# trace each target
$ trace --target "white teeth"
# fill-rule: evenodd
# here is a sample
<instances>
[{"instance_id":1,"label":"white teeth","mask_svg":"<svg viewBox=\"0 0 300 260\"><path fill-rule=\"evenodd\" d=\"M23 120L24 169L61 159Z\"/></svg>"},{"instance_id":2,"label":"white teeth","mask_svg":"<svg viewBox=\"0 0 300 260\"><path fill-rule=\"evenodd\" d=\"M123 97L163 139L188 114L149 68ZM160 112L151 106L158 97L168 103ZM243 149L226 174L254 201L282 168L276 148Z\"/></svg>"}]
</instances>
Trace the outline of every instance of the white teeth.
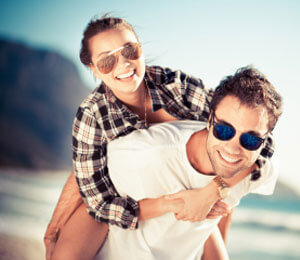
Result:
<instances>
[{"instance_id":1,"label":"white teeth","mask_svg":"<svg viewBox=\"0 0 300 260\"><path fill-rule=\"evenodd\" d=\"M221 157L226 161L230 163L235 163L240 160L238 159L233 159L226 156L220 153Z\"/></svg>"},{"instance_id":2,"label":"white teeth","mask_svg":"<svg viewBox=\"0 0 300 260\"><path fill-rule=\"evenodd\" d=\"M117 78L122 79L129 77L133 75L134 71L131 71L131 72L124 74L118 75Z\"/></svg>"}]
</instances>

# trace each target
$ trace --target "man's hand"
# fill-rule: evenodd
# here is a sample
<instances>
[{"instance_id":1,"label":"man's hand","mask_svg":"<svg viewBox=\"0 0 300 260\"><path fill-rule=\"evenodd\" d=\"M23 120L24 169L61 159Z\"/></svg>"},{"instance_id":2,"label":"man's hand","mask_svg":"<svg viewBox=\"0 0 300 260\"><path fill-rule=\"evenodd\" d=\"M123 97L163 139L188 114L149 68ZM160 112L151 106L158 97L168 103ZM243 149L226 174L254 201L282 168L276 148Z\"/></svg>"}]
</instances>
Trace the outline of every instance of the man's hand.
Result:
<instances>
[{"instance_id":1,"label":"man's hand","mask_svg":"<svg viewBox=\"0 0 300 260\"><path fill-rule=\"evenodd\" d=\"M217 201L214 205L210 211L207 216L208 219L213 219L221 216L224 217L231 213L231 211L228 205L225 203L221 201Z\"/></svg>"},{"instance_id":2,"label":"man's hand","mask_svg":"<svg viewBox=\"0 0 300 260\"><path fill-rule=\"evenodd\" d=\"M204 220L210 212L213 207L220 197L218 191L214 182L212 182L203 188L190 190L184 190L177 193L166 196L167 199L182 199L184 203L183 208L177 212L175 212L175 216L177 220L192 221L190 222L200 221ZM215 211L217 209L223 214L222 208L224 209L223 205L221 209L216 205ZM212 214L209 216L216 216L216 214Z\"/></svg>"}]
</instances>

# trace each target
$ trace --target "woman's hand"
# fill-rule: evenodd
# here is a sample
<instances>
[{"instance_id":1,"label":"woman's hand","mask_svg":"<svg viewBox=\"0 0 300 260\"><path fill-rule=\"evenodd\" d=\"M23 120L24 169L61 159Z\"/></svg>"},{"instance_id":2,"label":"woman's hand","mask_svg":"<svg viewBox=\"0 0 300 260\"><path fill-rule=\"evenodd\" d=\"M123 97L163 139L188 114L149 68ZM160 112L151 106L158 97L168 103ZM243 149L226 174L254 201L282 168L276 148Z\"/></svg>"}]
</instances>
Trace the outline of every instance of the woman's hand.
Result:
<instances>
[{"instance_id":1,"label":"woman's hand","mask_svg":"<svg viewBox=\"0 0 300 260\"><path fill-rule=\"evenodd\" d=\"M190 222L200 221L204 220L209 214L210 218L216 217L216 212L220 212L222 215L225 211L224 210L226 207L222 204L217 204L214 209L215 213L211 212L211 210L215 204L220 198L220 196L215 183L211 181L211 183L204 187L199 189L188 190L184 190L177 193L165 196L168 199L179 199L183 200L184 204L181 210L180 210L174 214L177 220L192 221Z\"/></svg>"}]
</instances>

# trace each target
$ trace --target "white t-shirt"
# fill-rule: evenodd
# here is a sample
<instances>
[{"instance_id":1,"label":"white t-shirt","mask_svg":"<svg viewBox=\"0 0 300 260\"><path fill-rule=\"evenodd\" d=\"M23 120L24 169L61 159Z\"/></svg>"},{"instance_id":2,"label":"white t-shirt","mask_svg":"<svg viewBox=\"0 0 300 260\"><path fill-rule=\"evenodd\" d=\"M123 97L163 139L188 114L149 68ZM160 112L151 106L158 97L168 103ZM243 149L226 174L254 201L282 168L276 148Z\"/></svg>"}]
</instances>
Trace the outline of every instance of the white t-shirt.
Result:
<instances>
[{"instance_id":1,"label":"white t-shirt","mask_svg":"<svg viewBox=\"0 0 300 260\"><path fill-rule=\"evenodd\" d=\"M201 122L184 120L154 125L147 130L143 129L135 131L129 135L116 139L108 144L108 165L110 176L117 190L121 196L129 196L137 200L148 198L156 198L162 195L171 194L181 190L197 188L205 186L211 182L214 176L205 175L198 172L191 166L188 160L186 150L186 144L192 134L206 127L206 123ZM200 259L201 257L204 243L221 218L209 219L196 223L176 220L172 212L156 218L139 222L139 229L132 231L111 225L108 237L98 256L98 259L160 259L173 260ZM232 188L229 196L224 200L229 206L234 207L239 203L241 197L252 191L257 191L263 194L272 194L275 185L276 179L271 163L267 162L261 178L257 181L250 181L250 175Z\"/></svg>"}]
</instances>

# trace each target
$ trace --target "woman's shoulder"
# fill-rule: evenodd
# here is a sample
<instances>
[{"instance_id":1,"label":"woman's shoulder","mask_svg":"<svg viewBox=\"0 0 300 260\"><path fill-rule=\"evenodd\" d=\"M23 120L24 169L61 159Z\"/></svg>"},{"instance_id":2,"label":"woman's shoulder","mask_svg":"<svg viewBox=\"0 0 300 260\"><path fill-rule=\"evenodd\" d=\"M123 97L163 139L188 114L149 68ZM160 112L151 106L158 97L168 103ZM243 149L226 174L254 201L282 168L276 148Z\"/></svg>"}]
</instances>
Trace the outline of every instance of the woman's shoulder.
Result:
<instances>
[{"instance_id":1,"label":"woman's shoulder","mask_svg":"<svg viewBox=\"0 0 300 260\"><path fill-rule=\"evenodd\" d=\"M105 106L107 102L107 98L105 92L103 92L102 88L103 88L101 84L99 86L92 91L89 95L85 97L79 107L79 109L87 109L91 111L92 112L99 110L99 107Z\"/></svg>"},{"instance_id":2,"label":"woman's shoulder","mask_svg":"<svg viewBox=\"0 0 300 260\"><path fill-rule=\"evenodd\" d=\"M179 86L183 87L183 88L189 84L196 85L194 86L203 85L202 80L191 75L186 73L179 69L175 70L171 69L172 68L158 66L154 65L155 66L147 66L146 71L146 77L147 77L151 80L157 85L171 86Z\"/></svg>"},{"instance_id":3,"label":"woman's shoulder","mask_svg":"<svg viewBox=\"0 0 300 260\"><path fill-rule=\"evenodd\" d=\"M179 76L182 72L179 70L173 70L167 67L157 66L158 65L155 65L151 66L147 66L146 69L146 77L150 77L148 78L152 80L157 84L168 84L173 83L177 80L176 79L180 78Z\"/></svg>"}]
</instances>

